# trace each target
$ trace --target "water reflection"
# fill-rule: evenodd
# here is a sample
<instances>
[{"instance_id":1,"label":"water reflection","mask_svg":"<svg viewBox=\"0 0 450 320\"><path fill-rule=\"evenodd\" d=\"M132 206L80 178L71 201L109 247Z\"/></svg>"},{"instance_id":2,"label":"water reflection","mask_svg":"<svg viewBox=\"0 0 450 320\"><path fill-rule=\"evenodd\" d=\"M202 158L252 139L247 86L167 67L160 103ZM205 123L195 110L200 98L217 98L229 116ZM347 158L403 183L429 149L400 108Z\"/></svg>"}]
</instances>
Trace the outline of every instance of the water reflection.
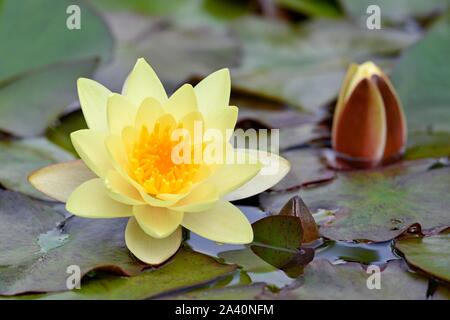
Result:
<instances>
[{"instance_id":1,"label":"water reflection","mask_svg":"<svg viewBox=\"0 0 450 320\"><path fill-rule=\"evenodd\" d=\"M240 266L242 270L240 274L238 272L227 285L240 283L244 280L248 282L264 282L271 286L279 288L289 285L293 285L301 272L301 265L294 273L292 268L284 271L276 268L259 257L246 245L240 245L222 244L202 238L195 234L191 233L186 243L189 246L194 250L214 257L224 262L236 264ZM315 250L315 260L320 259L325 259L335 264L340 263L353 262L357 262L365 264L383 264L391 260L400 259L392 252L391 241L379 243L358 243L327 240L318 240L306 246ZM256 207L244 206L240 206L240 208L245 214L251 223L263 218L268 215Z\"/></svg>"}]
</instances>

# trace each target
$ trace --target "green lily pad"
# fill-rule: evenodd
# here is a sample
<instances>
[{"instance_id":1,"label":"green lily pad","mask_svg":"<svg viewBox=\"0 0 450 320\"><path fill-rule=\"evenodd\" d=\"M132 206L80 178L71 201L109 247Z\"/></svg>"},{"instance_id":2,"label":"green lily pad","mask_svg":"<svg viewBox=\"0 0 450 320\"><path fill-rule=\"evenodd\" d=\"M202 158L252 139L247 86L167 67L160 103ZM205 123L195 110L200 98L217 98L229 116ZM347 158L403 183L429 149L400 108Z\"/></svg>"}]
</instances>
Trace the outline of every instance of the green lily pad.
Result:
<instances>
[{"instance_id":1,"label":"green lily pad","mask_svg":"<svg viewBox=\"0 0 450 320\"><path fill-rule=\"evenodd\" d=\"M71 113L63 117L55 124L54 124L47 129L46 134L47 138L54 143L64 149L70 152L75 156L78 157L78 155L75 150L73 146L70 138L70 134L75 131L82 129L86 129L87 125L82 112L79 110Z\"/></svg>"},{"instance_id":2,"label":"green lily pad","mask_svg":"<svg viewBox=\"0 0 450 320\"><path fill-rule=\"evenodd\" d=\"M81 289L52 294L31 296L29 298L45 299L56 300L54 299L95 300L129 300L146 299L156 297L161 297L182 290L187 290L192 287L196 289L201 286L205 286L228 275L236 270L236 265L227 265L219 263L208 256L185 249L181 249L175 256L162 267L145 271L136 276L128 277L121 277L103 274L90 278L85 278L81 285Z\"/></svg>"},{"instance_id":3,"label":"green lily pad","mask_svg":"<svg viewBox=\"0 0 450 320\"><path fill-rule=\"evenodd\" d=\"M243 268L246 272L255 273L263 273L272 272L277 270L277 268L266 262L262 259L257 256L250 248L244 248L246 249L230 250L221 252L217 255L226 262L236 264Z\"/></svg>"},{"instance_id":4,"label":"green lily pad","mask_svg":"<svg viewBox=\"0 0 450 320\"><path fill-rule=\"evenodd\" d=\"M341 21L324 21L320 20L294 27L285 23L252 18L238 20L233 25L233 29L240 39L243 47L242 62L239 67L232 70L233 84L236 88L274 99L284 101L295 107L302 107L307 110L317 112L318 108L332 102L336 97L349 63L356 61L361 62L371 59L381 62L377 57L384 54L393 53L409 45L417 39L417 35L391 30L384 28L376 32ZM386 59L381 60L390 64ZM384 68L387 63L381 64Z\"/></svg>"},{"instance_id":5,"label":"green lily pad","mask_svg":"<svg viewBox=\"0 0 450 320\"><path fill-rule=\"evenodd\" d=\"M107 58L112 47L112 40L106 27L100 18L93 12L91 8L82 2L66 0L59 1L45 0L28 0L20 2L9 0L4 0L2 4L2 9L0 13L0 36L3 40L0 46L0 53L3 58L0 64L0 129L21 136L27 136L36 135L43 132L48 125L76 98L76 78L83 76L90 76L100 59ZM70 30L66 26L66 20L70 16L65 12L70 5L79 5L81 13L81 29Z\"/></svg>"},{"instance_id":6,"label":"green lily pad","mask_svg":"<svg viewBox=\"0 0 450 320\"><path fill-rule=\"evenodd\" d=\"M266 245L295 250L301 246L302 234L303 233L300 221L297 217L282 215L274 215L259 220L252 224L254 235L254 242L262 245Z\"/></svg>"},{"instance_id":7,"label":"green lily pad","mask_svg":"<svg viewBox=\"0 0 450 320\"><path fill-rule=\"evenodd\" d=\"M96 74L96 79L109 88L114 91L120 92L125 79L139 57L144 57L152 65L168 91L172 91L178 87L182 81L195 76L204 76L221 68L235 65L238 58L238 47L236 42L226 30L200 27L180 28L167 21L164 25L157 19L129 15L119 15L107 15L107 21L114 33L117 43L117 48L112 62L99 70Z\"/></svg>"},{"instance_id":8,"label":"green lily pad","mask_svg":"<svg viewBox=\"0 0 450 320\"><path fill-rule=\"evenodd\" d=\"M72 160L73 156L54 145L44 138L37 138L33 139L18 140L4 141L0 141L0 184L6 188L15 191L20 192L38 199L49 200L49 198L34 188L28 181L28 176L35 170L57 162Z\"/></svg>"},{"instance_id":9,"label":"green lily pad","mask_svg":"<svg viewBox=\"0 0 450 320\"><path fill-rule=\"evenodd\" d=\"M323 236L337 240L351 240L362 239L376 241L384 241L392 239L399 235L415 223L420 223L423 229L450 226L450 219L448 212L450 201L448 194L448 187L450 183L450 168L446 167L432 170L427 170L433 162L429 160L410 161L380 169L339 173L337 177L329 183L325 185L293 192L279 193L265 193L260 196L260 201L264 210L275 213L293 196L299 194L313 213L325 210L332 213L333 219L320 222L320 232Z\"/></svg>"},{"instance_id":10,"label":"green lily pad","mask_svg":"<svg viewBox=\"0 0 450 320\"><path fill-rule=\"evenodd\" d=\"M265 294L266 289L266 285L263 283L255 283L250 285L242 285L232 286L221 288L216 288L199 290L182 294L172 296L168 296L167 299L174 300L250 300L257 299Z\"/></svg>"},{"instance_id":11,"label":"green lily pad","mask_svg":"<svg viewBox=\"0 0 450 320\"><path fill-rule=\"evenodd\" d=\"M274 129L289 128L318 122L323 118L316 115L312 115L287 106L281 102L262 98L257 95L250 95L241 93L237 90L232 93L230 101L230 105L234 105L239 107L238 122L237 127L248 127L257 129L262 128ZM245 122L255 123L255 126L245 126Z\"/></svg>"},{"instance_id":12,"label":"green lily pad","mask_svg":"<svg viewBox=\"0 0 450 320\"><path fill-rule=\"evenodd\" d=\"M92 4L97 6L102 9L106 10L126 10L135 11L147 14L166 14L175 10L183 4L184 0L154 0L150 1L144 0L130 0L126 1L116 0L91 0Z\"/></svg>"},{"instance_id":13,"label":"green lily pad","mask_svg":"<svg viewBox=\"0 0 450 320\"><path fill-rule=\"evenodd\" d=\"M270 190L279 191L298 189L303 186L329 181L335 177L335 173L327 168L320 158L320 152L312 149L299 149L285 152L281 155L289 161L291 165L291 169L287 175L277 184Z\"/></svg>"},{"instance_id":14,"label":"green lily pad","mask_svg":"<svg viewBox=\"0 0 450 320\"><path fill-rule=\"evenodd\" d=\"M292 290L284 289L279 293L279 298L288 299L315 300L340 299L369 300L381 300L385 299L394 300L399 299L406 300L420 300L427 299L427 295L428 283L427 279L406 271L399 261L395 261L388 263L386 267L380 274L380 289L369 289L367 283L375 283L367 279L374 274L368 273L360 264L354 263L348 263L341 265L333 265L325 260L316 260L307 266L303 276L304 280L304 284L297 289ZM448 299L449 290L442 286L430 299Z\"/></svg>"},{"instance_id":15,"label":"green lily pad","mask_svg":"<svg viewBox=\"0 0 450 320\"><path fill-rule=\"evenodd\" d=\"M370 5L376 5L380 7L382 21L389 21L398 23L407 21L413 18L423 18L436 13L436 12L445 10L449 6L450 2L447 0L430 0L426 1L418 0L394 0L396 1L388 0L340 0L345 11L351 16L356 19L359 19L365 22L369 15L366 11Z\"/></svg>"},{"instance_id":16,"label":"green lily pad","mask_svg":"<svg viewBox=\"0 0 450 320\"><path fill-rule=\"evenodd\" d=\"M450 37L450 14L440 19L428 32L425 37L414 46L404 52L391 74L392 81L404 106L408 123L409 130L414 131L426 131L431 128L434 131L450 131L450 92L448 89L450 86L450 68L441 66L447 66L450 53L450 44L448 40Z\"/></svg>"},{"instance_id":17,"label":"green lily pad","mask_svg":"<svg viewBox=\"0 0 450 320\"><path fill-rule=\"evenodd\" d=\"M67 290L66 280L69 275L65 272L69 266L76 265L80 267L81 276L95 269L106 269L122 275L138 274L145 266L132 257L125 245L124 234L127 219L86 219L75 217L70 217L66 219L54 209L45 203L31 199L17 193L0 190L0 250L2 254L0 258L0 295L12 295L28 292L43 292Z\"/></svg>"},{"instance_id":18,"label":"green lily pad","mask_svg":"<svg viewBox=\"0 0 450 320\"><path fill-rule=\"evenodd\" d=\"M91 0L92 4L104 10L121 11L127 10L149 15L163 15L172 17L174 19L184 16L185 20L201 22L205 21L209 22L215 19L220 20L227 20L236 18L249 12L251 8L251 1L247 0L192 0L188 1L180 0L130 0L126 1L116 0ZM187 22L179 21L178 23L182 24Z\"/></svg>"},{"instance_id":19,"label":"green lily pad","mask_svg":"<svg viewBox=\"0 0 450 320\"><path fill-rule=\"evenodd\" d=\"M335 18L341 16L341 12L339 8L336 4L331 1L323 0L276 0L277 3L282 7L304 14L312 16L321 17Z\"/></svg>"},{"instance_id":20,"label":"green lily pad","mask_svg":"<svg viewBox=\"0 0 450 320\"><path fill-rule=\"evenodd\" d=\"M450 264L450 233L442 233L444 234L433 235L428 237L416 238L408 238L400 239L395 242L395 247L405 258L408 264L419 270L439 279L450 283L450 272L449 268Z\"/></svg>"},{"instance_id":21,"label":"green lily pad","mask_svg":"<svg viewBox=\"0 0 450 320\"><path fill-rule=\"evenodd\" d=\"M434 132L414 132L409 134L408 139L408 147L405 154L405 159L412 160L424 158L433 158L450 156L450 132Z\"/></svg>"},{"instance_id":22,"label":"green lily pad","mask_svg":"<svg viewBox=\"0 0 450 320\"><path fill-rule=\"evenodd\" d=\"M304 266L312 260L314 256L314 250L301 247L303 234L301 219L295 216L281 215L274 215L262 219L252 224L254 235L254 240L250 247L253 252L259 257L271 265L289 272L293 269L297 269Z\"/></svg>"},{"instance_id":23,"label":"green lily pad","mask_svg":"<svg viewBox=\"0 0 450 320\"><path fill-rule=\"evenodd\" d=\"M280 150L285 151L301 147L304 147L319 140L325 140L329 137L329 133L326 129L321 127L316 123L310 123L294 127L282 128L280 130Z\"/></svg>"},{"instance_id":24,"label":"green lily pad","mask_svg":"<svg viewBox=\"0 0 450 320\"><path fill-rule=\"evenodd\" d=\"M70 103L76 99L76 82L79 77L89 76L97 65L97 59L91 59L53 65L28 73L23 74L15 78L0 82L0 129L8 132L17 136L34 136L43 133L48 125L55 121L59 115L63 112Z\"/></svg>"}]
</instances>

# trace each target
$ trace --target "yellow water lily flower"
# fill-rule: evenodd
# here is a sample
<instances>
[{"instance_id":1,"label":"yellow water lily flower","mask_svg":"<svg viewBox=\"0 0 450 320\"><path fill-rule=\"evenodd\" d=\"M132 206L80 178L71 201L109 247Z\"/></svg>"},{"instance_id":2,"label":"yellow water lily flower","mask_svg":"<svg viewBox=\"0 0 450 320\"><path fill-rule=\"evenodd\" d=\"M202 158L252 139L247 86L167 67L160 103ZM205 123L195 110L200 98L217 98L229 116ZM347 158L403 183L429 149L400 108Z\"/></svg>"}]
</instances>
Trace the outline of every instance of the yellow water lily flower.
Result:
<instances>
[{"instance_id":1,"label":"yellow water lily flower","mask_svg":"<svg viewBox=\"0 0 450 320\"><path fill-rule=\"evenodd\" d=\"M237 120L238 107L229 106L230 88L230 75L227 69L220 70L208 76L195 87L185 84L169 97L153 69L141 57L124 83L122 94L113 93L97 82L87 79L78 79L78 93L83 113L89 128L71 133L72 142L81 160L52 165L34 172L28 180L39 190L59 201L66 202L66 209L75 215L88 218L109 218L130 217L125 232L126 245L137 258L149 264L160 264L172 256L182 243L182 226L201 236L218 242L234 244L250 243L253 238L252 228L244 214L229 201L248 197L268 189L284 177L289 169L289 163L279 156L262 151L233 149L228 140ZM173 160L173 150L177 145L173 138L175 130L182 129L195 137L195 127L199 122L206 130L213 129L225 135L224 142L214 138L206 142L198 143L188 136L180 146L189 147L179 154L186 156L188 151L197 147L204 152L210 145L223 147L227 156L240 157L245 161L231 163L224 161L207 162L203 159L179 163ZM216 160L225 160L225 155L217 151L212 158ZM269 174L261 174L266 165L277 169ZM192 160L192 154L186 158Z\"/></svg>"}]
</instances>

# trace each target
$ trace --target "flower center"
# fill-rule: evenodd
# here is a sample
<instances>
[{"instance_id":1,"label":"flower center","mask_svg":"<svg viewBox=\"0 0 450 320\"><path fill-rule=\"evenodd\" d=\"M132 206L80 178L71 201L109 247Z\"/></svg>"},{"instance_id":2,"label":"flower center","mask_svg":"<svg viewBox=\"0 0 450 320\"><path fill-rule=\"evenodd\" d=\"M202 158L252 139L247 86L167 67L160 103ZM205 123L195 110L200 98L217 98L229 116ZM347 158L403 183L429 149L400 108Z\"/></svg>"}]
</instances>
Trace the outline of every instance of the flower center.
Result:
<instances>
[{"instance_id":1,"label":"flower center","mask_svg":"<svg viewBox=\"0 0 450 320\"><path fill-rule=\"evenodd\" d=\"M177 194L186 191L194 182L200 166L193 161L180 163L174 163L172 156L172 150L181 141L174 141L170 138L175 127L157 122L154 127L153 131L149 133L147 128L143 126L131 152L129 155L130 171L134 179L142 185L147 193L154 195L163 193L168 194Z\"/></svg>"}]
</instances>

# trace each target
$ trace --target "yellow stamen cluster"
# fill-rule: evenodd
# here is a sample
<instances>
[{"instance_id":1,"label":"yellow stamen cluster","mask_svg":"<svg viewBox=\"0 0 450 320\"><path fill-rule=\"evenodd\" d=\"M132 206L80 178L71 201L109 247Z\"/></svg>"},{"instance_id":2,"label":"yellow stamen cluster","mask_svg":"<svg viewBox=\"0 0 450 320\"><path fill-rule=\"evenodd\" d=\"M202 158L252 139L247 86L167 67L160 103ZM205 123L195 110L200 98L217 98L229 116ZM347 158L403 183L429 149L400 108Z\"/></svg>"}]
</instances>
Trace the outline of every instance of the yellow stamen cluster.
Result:
<instances>
[{"instance_id":1,"label":"yellow stamen cluster","mask_svg":"<svg viewBox=\"0 0 450 320\"><path fill-rule=\"evenodd\" d=\"M180 141L172 141L171 136L174 127L168 125L164 126L157 122L151 134L146 127L142 127L139 136L129 157L130 169L134 179L142 185L148 194L155 195L163 193L166 194L175 194L180 193L186 190L192 185L199 170L200 166L192 161L189 163L174 163L172 159L172 151L174 147Z\"/></svg>"}]
</instances>

